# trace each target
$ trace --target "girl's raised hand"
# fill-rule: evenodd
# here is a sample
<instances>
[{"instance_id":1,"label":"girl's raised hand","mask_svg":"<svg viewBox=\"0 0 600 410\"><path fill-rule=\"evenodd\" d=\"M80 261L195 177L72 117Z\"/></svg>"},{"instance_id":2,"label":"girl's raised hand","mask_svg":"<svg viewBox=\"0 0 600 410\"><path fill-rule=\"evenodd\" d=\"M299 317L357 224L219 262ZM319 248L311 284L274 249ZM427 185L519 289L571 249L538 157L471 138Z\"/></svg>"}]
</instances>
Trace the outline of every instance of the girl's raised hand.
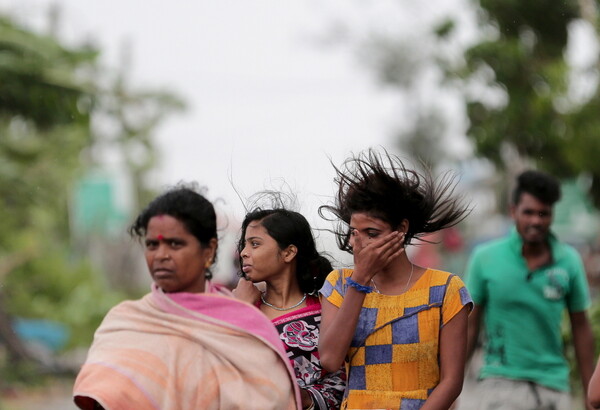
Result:
<instances>
[{"instance_id":1,"label":"girl's raised hand","mask_svg":"<svg viewBox=\"0 0 600 410\"><path fill-rule=\"evenodd\" d=\"M240 278L236 287L232 292L235 298L252 304L256 304L260 297L261 293L259 289L249 280L243 279L245 278Z\"/></svg>"},{"instance_id":2,"label":"girl's raised hand","mask_svg":"<svg viewBox=\"0 0 600 410\"><path fill-rule=\"evenodd\" d=\"M359 283L363 284L367 284L375 274L386 266L404 252L404 240L405 234L402 232L394 231L394 232L374 240L364 245L361 235L356 235L353 243L354 265L354 270L353 279Z\"/></svg>"}]
</instances>

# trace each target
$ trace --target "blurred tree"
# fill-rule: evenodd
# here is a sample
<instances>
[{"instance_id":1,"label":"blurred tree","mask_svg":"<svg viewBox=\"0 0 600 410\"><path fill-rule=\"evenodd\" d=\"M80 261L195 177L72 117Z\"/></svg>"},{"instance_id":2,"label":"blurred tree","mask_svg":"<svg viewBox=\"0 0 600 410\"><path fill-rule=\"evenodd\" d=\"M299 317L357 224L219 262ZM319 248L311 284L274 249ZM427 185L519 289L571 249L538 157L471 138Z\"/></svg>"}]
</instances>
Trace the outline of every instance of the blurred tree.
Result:
<instances>
[{"instance_id":1,"label":"blurred tree","mask_svg":"<svg viewBox=\"0 0 600 410\"><path fill-rule=\"evenodd\" d=\"M90 116L91 101L84 97L91 97L93 90L81 74L82 70L93 68L97 54L96 50L87 46L77 49L66 49L50 37L40 36L18 27L5 17L0 17L0 54L2 58L0 62L0 114L4 119L17 117L29 120L39 129L44 130L61 125L71 125L75 123L88 124Z\"/></svg>"},{"instance_id":2,"label":"blurred tree","mask_svg":"<svg viewBox=\"0 0 600 410\"><path fill-rule=\"evenodd\" d=\"M84 252L78 254L73 251L77 238L73 238L70 231L69 207L74 185L88 169L102 165L102 160L93 154L99 147L109 146L128 159L126 169L131 177L138 202L151 189L146 175L154 166L156 157L152 137L156 128L169 113L183 108L183 103L173 95L165 91L131 90L120 73L111 78L111 71L101 69L97 60L99 52L91 46L65 47L56 37L39 34L19 26L6 17L0 17L0 343L7 347L9 360L19 362L29 359L27 351L10 329L9 314L58 320L69 325L75 334L74 343L88 344L94 330L106 311L122 295L107 291L106 284L86 259ZM118 126L107 132L94 126L99 122L110 121Z\"/></svg>"},{"instance_id":3,"label":"blurred tree","mask_svg":"<svg viewBox=\"0 0 600 410\"><path fill-rule=\"evenodd\" d=\"M18 27L5 17L0 22L0 142L0 251L3 261L0 280L5 283L9 273L21 269L33 260L65 240L68 232L66 209L68 193L68 181L72 181L79 168L79 152L91 142L89 128L93 92L90 86L79 77L79 71L91 67L96 57L96 52L88 48L73 50L65 49L52 39L34 34ZM2 331L2 335L6 342L12 359L23 359L25 350L13 336ZM7 329L4 294L0 293L0 329ZM8 289L6 296L10 299L12 289Z\"/></svg>"},{"instance_id":4,"label":"blurred tree","mask_svg":"<svg viewBox=\"0 0 600 410\"><path fill-rule=\"evenodd\" d=\"M455 42L455 27L460 25L455 20L462 22L462 9L456 5L457 1L415 2L400 0L386 0L373 3L362 2L356 6L358 10L354 20L350 15L337 18L329 39L345 42L358 51L360 62L368 67L376 78L396 100L393 136L394 142L405 156L426 164L435 170L453 167L470 154L469 144L464 134L465 122L460 91L446 75L445 65L461 57L462 47Z\"/></svg>"},{"instance_id":5,"label":"blurred tree","mask_svg":"<svg viewBox=\"0 0 600 410\"><path fill-rule=\"evenodd\" d=\"M155 196L153 183L148 174L155 168L158 158L155 148L154 135L158 126L172 113L183 110L185 106L181 99L170 92L162 90L132 89L127 78L129 67L130 48L126 46L122 49L124 57L119 71L113 75L106 74L104 80L105 85L96 96L96 108L93 113L92 129L94 133L93 149L85 150L87 161L94 170L101 169L103 158L109 156L117 159L123 174L128 181L130 209L138 210ZM103 268L110 286L130 293L138 291L140 284L139 254L137 249L132 249L130 242L122 243L125 238L106 237L107 229L98 229L83 235L79 232L73 232L77 241L76 248L79 252L90 256L92 263ZM123 215L126 223L130 215ZM111 210L105 209L105 216ZM109 221L99 221L107 225Z\"/></svg>"},{"instance_id":6,"label":"blurred tree","mask_svg":"<svg viewBox=\"0 0 600 410\"><path fill-rule=\"evenodd\" d=\"M123 50L124 57L121 69L114 78L110 80L105 90L99 97L99 109L96 118L104 123L104 128L110 131L104 131L96 130L96 135L101 135L101 146L116 148L122 155L126 170L132 180L134 209L150 201L155 194L146 179L147 175L156 165L157 158L153 142L154 133L159 125L171 114L184 109L185 105L179 97L170 92L158 90L132 90L128 84L127 77L129 66L130 47L126 46Z\"/></svg>"},{"instance_id":7,"label":"blurred tree","mask_svg":"<svg viewBox=\"0 0 600 410\"><path fill-rule=\"evenodd\" d=\"M479 20L481 40L466 51L464 67L452 73L464 79L467 86L467 110L470 123L468 134L474 142L477 154L490 159L502 170L517 172L525 166L534 164L562 178L571 177L586 173L592 177L591 192L597 204L600 204L600 164L597 160L600 150L600 92L598 88L598 59L588 70L593 78L586 85L590 97L576 98L573 92L573 78L578 75L565 59L570 33L575 23L582 24L582 15L596 27L596 15L588 0L574 1L533 0L526 2L498 0L480 0ZM489 90L494 90L497 98L488 98Z\"/></svg>"},{"instance_id":8,"label":"blurred tree","mask_svg":"<svg viewBox=\"0 0 600 410\"><path fill-rule=\"evenodd\" d=\"M358 41L361 57L375 72L380 82L404 97L396 139L405 153L436 165L442 162L452 162L452 147L458 143L460 131L450 132L449 128L463 114L454 110L454 117L444 96L451 95L465 102L468 124L465 128L477 156L490 160L501 173L516 173L528 166L536 166L564 179L584 174L592 181L590 189L596 204L600 204L600 162L596 159L600 153L600 69L598 56L585 67L577 67L565 57L576 39L572 34L584 25L591 34L586 40L587 50L598 46L598 16L596 0L534 0L527 2L499 0L455 0L455 10L442 10L445 6L439 1L434 8L427 2L426 14L412 3L395 0L395 6L377 14L379 24L369 23L369 33ZM386 13L395 16L396 24L384 25L381 15ZM418 19L419 24L401 23L402 19ZM499 183L504 184L513 178L501 178ZM507 186L499 186L498 190L508 192ZM471 19L476 20L475 27L470 27Z\"/></svg>"}]
</instances>

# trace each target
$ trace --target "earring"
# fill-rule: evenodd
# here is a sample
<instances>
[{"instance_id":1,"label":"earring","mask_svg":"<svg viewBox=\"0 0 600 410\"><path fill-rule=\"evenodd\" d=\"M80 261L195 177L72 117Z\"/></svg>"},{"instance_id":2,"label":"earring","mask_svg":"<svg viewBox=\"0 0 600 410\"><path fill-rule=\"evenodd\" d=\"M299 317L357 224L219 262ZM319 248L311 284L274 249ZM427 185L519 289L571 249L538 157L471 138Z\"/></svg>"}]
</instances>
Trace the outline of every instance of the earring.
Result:
<instances>
[{"instance_id":1,"label":"earring","mask_svg":"<svg viewBox=\"0 0 600 410\"><path fill-rule=\"evenodd\" d=\"M206 270L207 269L211 267L210 266L212 265L212 260L208 259L205 265Z\"/></svg>"}]
</instances>

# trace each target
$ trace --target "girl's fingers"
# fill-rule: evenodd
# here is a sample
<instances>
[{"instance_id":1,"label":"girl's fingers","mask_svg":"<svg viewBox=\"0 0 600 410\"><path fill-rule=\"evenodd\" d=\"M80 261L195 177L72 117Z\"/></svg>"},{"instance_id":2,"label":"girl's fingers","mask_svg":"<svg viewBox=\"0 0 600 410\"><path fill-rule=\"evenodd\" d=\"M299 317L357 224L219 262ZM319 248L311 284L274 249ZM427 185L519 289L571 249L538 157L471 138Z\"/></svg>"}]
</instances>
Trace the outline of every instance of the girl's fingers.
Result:
<instances>
[{"instance_id":1,"label":"girl's fingers","mask_svg":"<svg viewBox=\"0 0 600 410\"><path fill-rule=\"evenodd\" d=\"M354 255L356 255L360 253L362 251L363 247L362 239L360 235L354 235L353 251Z\"/></svg>"},{"instance_id":2,"label":"girl's fingers","mask_svg":"<svg viewBox=\"0 0 600 410\"><path fill-rule=\"evenodd\" d=\"M403 242L404 237L404 233L402 232L395 231L383 238L386 245L394 246L400 244L400 246Z\"/></svg>"},{"instance_id":3,"label":"girl's fingers","mask_svg":"<svg viewBox=\"0 0 600 410\"><path fill-rule=\"evenodd\" d=\"M354 240L353 249L355 257L355 265L356 263L358 254L363 266L377 266L384 265L404 252L404 246L405 233L403 232L394 231L365 245L361 236L362 235L355 235Z\"/></svg>"},{"instance_id":4,"label":"girl's fingers","mask_svg":"<svg viewBox=\"0 0 600 410\"><path fill-rule=\"evenodd\" d=\"M379 246L383 254L388 252L397 250L398 248L402 248L403 242L403 233L393 232L393 233L384 237L382 242Z\"/></svg>"}]
</instances>

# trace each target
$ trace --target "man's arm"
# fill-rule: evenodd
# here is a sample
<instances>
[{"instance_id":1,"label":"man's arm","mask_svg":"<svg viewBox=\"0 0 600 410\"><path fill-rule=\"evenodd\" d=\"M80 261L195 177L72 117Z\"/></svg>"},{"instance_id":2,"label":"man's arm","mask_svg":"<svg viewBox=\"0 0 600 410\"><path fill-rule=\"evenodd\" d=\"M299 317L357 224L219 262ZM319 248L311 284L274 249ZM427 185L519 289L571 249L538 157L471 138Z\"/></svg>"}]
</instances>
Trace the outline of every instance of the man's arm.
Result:
<instances>
[{"instance_id":1,"label":"man's arm","mask_svg":"<svg viewBox=\"0 0 600 410\"><path fill-rule=\"evenodd\" d=\"M590 323L587 317L586 311L569 313L574 347L579 371L584 393L584 397L587 397L588 385L594 369L594 338ZM586 398L586 409L592 409Z\"/></svg>"},{"instance_id":2,"label":"man's arm","mask_svg":"<svg viewBox=\"0 0 600 410\"><path fill-rule=\"evenodd\" d=\"M600 360L596 366L595 370L590 380L588 388L587 397L589 404L595 409L600 408Z\"/></svg>"}]
</instances>

